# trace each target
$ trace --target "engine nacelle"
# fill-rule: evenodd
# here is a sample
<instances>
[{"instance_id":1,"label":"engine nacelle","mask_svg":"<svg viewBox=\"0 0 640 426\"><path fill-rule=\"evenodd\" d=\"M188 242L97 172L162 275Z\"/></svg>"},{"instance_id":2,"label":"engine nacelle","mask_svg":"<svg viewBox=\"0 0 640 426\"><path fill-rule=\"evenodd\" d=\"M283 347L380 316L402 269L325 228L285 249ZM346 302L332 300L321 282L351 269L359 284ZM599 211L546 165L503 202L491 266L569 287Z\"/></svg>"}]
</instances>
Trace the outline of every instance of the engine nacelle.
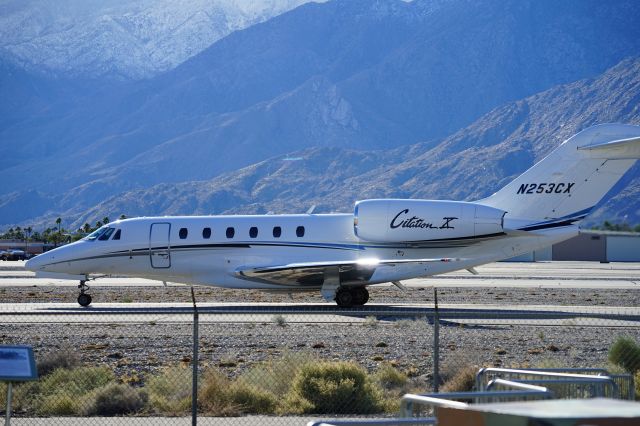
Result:
<instances>
[{"instance_id":1,"label":"engine nacelle","mask_svg":"<svg viewBox=\"0 0 640 426\"><path fill-rule=\"evenodd\" d=\"M495 208L469 202L427 200L375 199L356 202L354 216L354 230L356 235L363 240L375 242L417 242L422 241L485 237L503 233L503 218L506 212Z\"/></svg>"}]
</instances>

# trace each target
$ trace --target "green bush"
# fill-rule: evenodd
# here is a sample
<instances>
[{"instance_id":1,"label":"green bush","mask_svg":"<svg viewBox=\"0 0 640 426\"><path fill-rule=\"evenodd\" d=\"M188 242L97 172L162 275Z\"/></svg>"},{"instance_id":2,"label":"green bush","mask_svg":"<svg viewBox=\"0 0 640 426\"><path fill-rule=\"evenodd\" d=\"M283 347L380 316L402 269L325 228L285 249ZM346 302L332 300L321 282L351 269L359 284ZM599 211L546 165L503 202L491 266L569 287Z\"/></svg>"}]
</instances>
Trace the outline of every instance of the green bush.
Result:
<instances>
[{"instance_id":1,"label":"green bush","mask_svg":"<svg viewBox=\"0 0 640 426\"><path fill-rule=\"evenodd\" d=\"M44 395L38 400L37 413L43 415L57 415L61 416L78 415L81 411L81 407L80 400L68 394L62 392L57 394Z\"/></svg>"},{"instance_id":2,"label":"green bush","mask_svg":"<svg viewBox=\"0 0 640 426\"><path fill-rule=\"evenodd\" d=\"M618 339L614 342L609 351L609 361L622 367L627 371L634 374L640 370L640 346L632 339L628 337L618 337Z\"/></svg>"},{"instance_id":3,"label":"green bush","mask_svg":"<svg viewBox=\"0 0 640 426\"><path fill-rule=\"evenodd\" d=\"M388 390L402 388L407 384L408 378L406 374L400 371L391 365L387 363L381 365L374 375L374 379L378 382L383 389Z\"/></svg>"},{"instance_id":4,"label":"green bush","mask_svg":"<svg viewBox=\"0 0 640 426\"><path fill-rule=\"evenodd\" d=\"M111 416L135 413L141 411L147 402L147 394L143 391L124 384L109 383L105 386L96 390L83 408L83 414L88 415Z\"/></svg>"},{"instance_id":5,"label":"green bush","mask_svg":"<svg viewBox=\"0 0 640 426\"><path fill-rule=\"evenodd\" d=\"M231 384L227 392L229 401L235 406L240 414L274 414L277 407L277 398L273 393L263 390L242 381L238 381Z\"/></svg>"},{"instance_id":6,"label":"green bush","mask_svg":"<svg viewBox=\"0 0 640 426\"><path fill-rule=\"evenodd\" d=\"M277 360L272 360L259 364L242 374L240 378L244 383L271 393L281 398L285 396L290 390L293 378L298 370L305 365L316 361L313 357L307 354L299 353L287 353Z\"/></svg>"},{"instance_id":7,"label":"green bush","mask_svg":"<svg viewBox=\"0 0 640 426\"><path fill-rule=\"evenodd\" d=\"M377 413L384 410L384 402L381 389L373 382L364 369L352 362L322 362L303 366L295 376L290 392L285 400L286 408L294 412L322 414L364 414Z\"/></svg>"},{"instance_id":8,"label":"green bush","mask_svg":"<svg viewBox=\"0 0 640 426\"><path fill-rule=\"evenodd\" d=\"M199 402L201 409L209 415L218 416L236 416L244 414L273 414L276 410L277 400L274 394L240 380L233 382L219 371L215 369L210 369L203 375L202 386L199 393Z\"/></svg>"},{"instance_id":9,"label":"green bush","mask_svg":"<svg viewBox=\"0 0 640 426\"><path fill-rule=\"evenodd\" d=\"M64 415L81 414L84 399L94 390L104 386L114 381L115 377L112 371L106 367L82 367L71 370L59 368L32 385L20 389L20 393L29 394L23 396L27 407L32 409L39 415Z\"/></svg>"},{"instance_id":10,"label":"green bush","mask_svg":"<svg viewBox=\"0 0 640 426\"><path fill-rule=\"evenodd\" d=\"M191 398L192 370L181 367L170 367L162 370L159 374L155 375L148 379L144 388L148 392L149 404L152 410L157 413L161 413L165 415L174 415L183 414L189 411L191 407Z\"/></svg>"}]
</instances>

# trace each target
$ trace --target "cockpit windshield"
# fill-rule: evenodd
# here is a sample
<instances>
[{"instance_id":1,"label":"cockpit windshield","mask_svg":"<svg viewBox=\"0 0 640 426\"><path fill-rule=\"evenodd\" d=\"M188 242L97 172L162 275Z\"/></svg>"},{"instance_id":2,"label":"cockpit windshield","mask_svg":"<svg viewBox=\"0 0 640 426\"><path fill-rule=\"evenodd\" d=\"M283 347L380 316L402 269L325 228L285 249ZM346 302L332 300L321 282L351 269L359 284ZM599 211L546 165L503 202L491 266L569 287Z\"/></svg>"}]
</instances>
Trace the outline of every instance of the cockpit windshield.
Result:
<instances>
[{"instance_id":1,"label":"cockpit windshield","mask_svg":"<svg viewBox=\"0 0 640 426\"><path fill-rule=\"evenodd\" d=\"M97 240L104 241L109 239L115 230L115 228L103 226L97 230L85 237L84 240L91 241Z\"/></svg>"}]
</instances>

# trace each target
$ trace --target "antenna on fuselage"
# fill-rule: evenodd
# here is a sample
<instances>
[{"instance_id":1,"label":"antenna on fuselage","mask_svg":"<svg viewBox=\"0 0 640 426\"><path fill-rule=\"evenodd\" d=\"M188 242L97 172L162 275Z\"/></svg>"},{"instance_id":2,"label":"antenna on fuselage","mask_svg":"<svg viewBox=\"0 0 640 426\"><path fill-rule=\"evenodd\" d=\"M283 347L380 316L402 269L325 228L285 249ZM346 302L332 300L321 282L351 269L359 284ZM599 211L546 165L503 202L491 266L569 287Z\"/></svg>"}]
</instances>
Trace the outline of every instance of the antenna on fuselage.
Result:
<instances>
[{"instance_id":1,"label":"antenna on fuselage","mask_svg":"<svg viewBox=\"0 0 640 426\"><path fill-rule=\"evenodd\" d=\"M316 208L316 204L312 205L307 211L306 214L310 215L313 214L313 213Z\"/></svg>"}]
</instances>

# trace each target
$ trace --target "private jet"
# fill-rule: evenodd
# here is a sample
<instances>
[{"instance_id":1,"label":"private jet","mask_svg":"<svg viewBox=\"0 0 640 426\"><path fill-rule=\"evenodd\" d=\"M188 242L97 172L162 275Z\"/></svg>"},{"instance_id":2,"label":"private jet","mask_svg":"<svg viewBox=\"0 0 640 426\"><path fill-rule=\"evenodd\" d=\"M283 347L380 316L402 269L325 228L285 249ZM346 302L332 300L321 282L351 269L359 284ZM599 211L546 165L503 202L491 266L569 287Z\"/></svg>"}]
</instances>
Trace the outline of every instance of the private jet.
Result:
<instances>
[{"instance_id":1,"label":"private jet","mask_svg":"<svg viewBox=\"0 0 640 426\"><path fill-rule=\"evenodd\" d=\"M473 273L476 266L516 256L546 247L578 235L580 221L587 216L640 157L640 126L608 124L591 127L566 140L547 156L493 195L475 202L408 199L369 199L356 202L353 214L328 214L144 217L120 220L104 226L77 242L49 251L27 261L25 267L40 276L79 280L78 304L87 307L92 301L86 282L96 277L114 275L188 284L231 288L287 291L319 291L328 302L333 300L341 307L362 306L369 300L368 285L391 282L402 288L402 280L467 269Z\"/></svg>"}]
</instances>

